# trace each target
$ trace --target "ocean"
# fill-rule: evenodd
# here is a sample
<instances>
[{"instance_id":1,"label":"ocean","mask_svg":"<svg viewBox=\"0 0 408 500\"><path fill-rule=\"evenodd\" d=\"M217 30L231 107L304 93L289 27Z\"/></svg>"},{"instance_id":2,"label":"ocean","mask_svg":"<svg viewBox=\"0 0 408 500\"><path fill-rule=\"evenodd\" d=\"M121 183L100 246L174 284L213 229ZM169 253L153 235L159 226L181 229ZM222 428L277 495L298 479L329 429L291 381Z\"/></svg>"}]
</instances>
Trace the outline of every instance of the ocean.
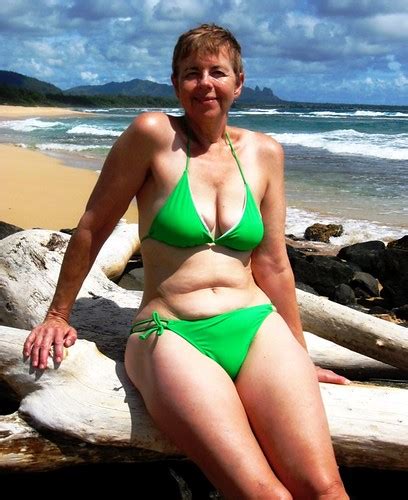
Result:
<instances>
[{"instance_id":1,"label":"ocean","mask_svg":"<svg viewBox=\"0 0 408 500\"><path fill-rule=\"evenodd\" d=\"M342 245L375 239L386 241L399 238L408 233L408 107L353 105L287 103L279 106L241 109L235 107L230 113L229 124L266 133L276 138L284 147L286 159L286 188L288 205L286 233L302 237L307 226L315 222L343 224L343 236L330 239L333 245ZM135 116L149 108L115 109L89 109L92 114L57 118L32 118L0 121L0 141L35 149L62 159L68 165L99 170L110 147ZM181 109L160 109L168 114L181 115Z\"/></svg>"}]
</instances>

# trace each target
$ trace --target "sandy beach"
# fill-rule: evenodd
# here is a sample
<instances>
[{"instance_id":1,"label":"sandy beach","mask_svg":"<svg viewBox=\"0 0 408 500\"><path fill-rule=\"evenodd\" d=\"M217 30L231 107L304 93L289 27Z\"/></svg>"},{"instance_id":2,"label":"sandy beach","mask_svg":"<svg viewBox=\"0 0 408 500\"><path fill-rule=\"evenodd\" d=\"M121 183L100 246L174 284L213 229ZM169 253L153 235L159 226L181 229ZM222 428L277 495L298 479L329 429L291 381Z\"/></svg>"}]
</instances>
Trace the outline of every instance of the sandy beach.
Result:
<instances>
[{"instance_id":1,"label":"sandy beach","mask_svg":"<svg viewBox=\"0 0 408 500\"><path fill-rule=\"evenodd\" d=\"M0 144L0 220L22 227L26 229L36 227L51 229L72 228L76 226L91 192L97 180L98 174L94 171L65 166L59 161L36 151L29 150L11 145ZM124 216L131 224L137 221L137 206L132 204Z\"/></svg>"},{"instance_id":2,"label":"sandy beach","mask_svg":"<svg viewBox=\"0 0 408 500\"><path fill-rule=\"evenodd\" d=\"M45 117L50 116L58 116L81 115L87 114L88 113L73 110L65 108L53 107L39 107L35 106L31 107L22 106L18 106L0 105L0 119L20 118L24 118L36 116L41 116Z\"/></svg>"}]
</instances>

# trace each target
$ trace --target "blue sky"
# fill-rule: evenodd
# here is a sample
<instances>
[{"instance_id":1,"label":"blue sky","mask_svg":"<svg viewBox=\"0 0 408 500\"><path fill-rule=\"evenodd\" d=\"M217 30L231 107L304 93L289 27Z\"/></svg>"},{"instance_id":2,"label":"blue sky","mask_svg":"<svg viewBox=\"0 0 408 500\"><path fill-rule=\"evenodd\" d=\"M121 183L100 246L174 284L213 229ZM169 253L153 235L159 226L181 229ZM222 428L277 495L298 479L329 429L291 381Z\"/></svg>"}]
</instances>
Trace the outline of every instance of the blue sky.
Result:
<instances>
[{"instance_id":1,"label":"blue sky","mask_svg":"<svg viewBox=\"0 0 408 500\"><path fill-rule=\"evenodd\" d=\"M47 81L65 89L78 85L106 83L110 81L126 81L134 78L149 79L162 83L169 83L172 50L180 33L203 22L215 22L232 30L242 45L247 86L270 87L281 99L315 102L334 102L408 105L408 0L91 0L2 0L0 8L0 69L15 71Z\"/></svg>"}]
</instances>

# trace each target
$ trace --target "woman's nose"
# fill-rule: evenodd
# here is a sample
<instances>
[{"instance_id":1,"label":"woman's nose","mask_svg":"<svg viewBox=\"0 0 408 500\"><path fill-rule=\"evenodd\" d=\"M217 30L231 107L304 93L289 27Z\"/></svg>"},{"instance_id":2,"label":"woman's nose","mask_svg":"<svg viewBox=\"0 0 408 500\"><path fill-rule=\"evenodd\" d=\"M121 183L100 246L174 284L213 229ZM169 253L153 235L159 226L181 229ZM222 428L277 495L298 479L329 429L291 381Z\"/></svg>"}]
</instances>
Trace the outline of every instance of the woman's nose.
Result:
<instances>
[{"instance_id":1,"label":"woman's nose","mask_svg":"<svg viewBox=\"0 0 408 500\"><path fill-rule=\"evenodd\" d=\"M205 86L211 86L212 84L210 74L207 72L203 72L200 76L199 83L200 85Z\"/></svg>"}]
</instances>

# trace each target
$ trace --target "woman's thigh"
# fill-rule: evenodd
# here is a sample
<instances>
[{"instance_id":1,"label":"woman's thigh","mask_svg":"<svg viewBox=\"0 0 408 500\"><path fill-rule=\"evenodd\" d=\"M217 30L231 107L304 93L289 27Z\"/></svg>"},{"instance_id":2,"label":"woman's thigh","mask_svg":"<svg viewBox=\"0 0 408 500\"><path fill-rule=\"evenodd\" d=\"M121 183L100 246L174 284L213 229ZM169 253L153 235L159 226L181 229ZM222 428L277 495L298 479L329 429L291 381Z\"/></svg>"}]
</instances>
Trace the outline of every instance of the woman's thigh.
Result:
<instances>
[{"instance_id":1,"label":"woman's thigh","mask_svg":"<svg viewBox=\"0 0 408 500\"><path fill-rule=\"evenodd\" d=\"M162 336L142 341L135 335L130 338L126 349L125 362L128 375L143 396L147 409L158 426L182 451L198 464L216 487L229 497L238 498L250 498L263 491L271 495L270 498L288 498L287 492L274 474L251 429L246 413L233 382L223 369L214 361L201 353L197 349L175 333L165 330Z\"/></svg>"},{"instance_id":2,"label":"woman's thigh","mask_svg":"<svg viewBox=\"0 0 408 500\"><path fill-rule=\"evenodd\" d=\"M273 313L266 318L252 344L236 381L236 386L254 431L268 460L278 476L295 497L307 498L306 491L321 491L340 480L334 455L327 421L320 393L315 367L303 347L297 341L284 321L279 314Z\"/></svg>"}]
</instances>

